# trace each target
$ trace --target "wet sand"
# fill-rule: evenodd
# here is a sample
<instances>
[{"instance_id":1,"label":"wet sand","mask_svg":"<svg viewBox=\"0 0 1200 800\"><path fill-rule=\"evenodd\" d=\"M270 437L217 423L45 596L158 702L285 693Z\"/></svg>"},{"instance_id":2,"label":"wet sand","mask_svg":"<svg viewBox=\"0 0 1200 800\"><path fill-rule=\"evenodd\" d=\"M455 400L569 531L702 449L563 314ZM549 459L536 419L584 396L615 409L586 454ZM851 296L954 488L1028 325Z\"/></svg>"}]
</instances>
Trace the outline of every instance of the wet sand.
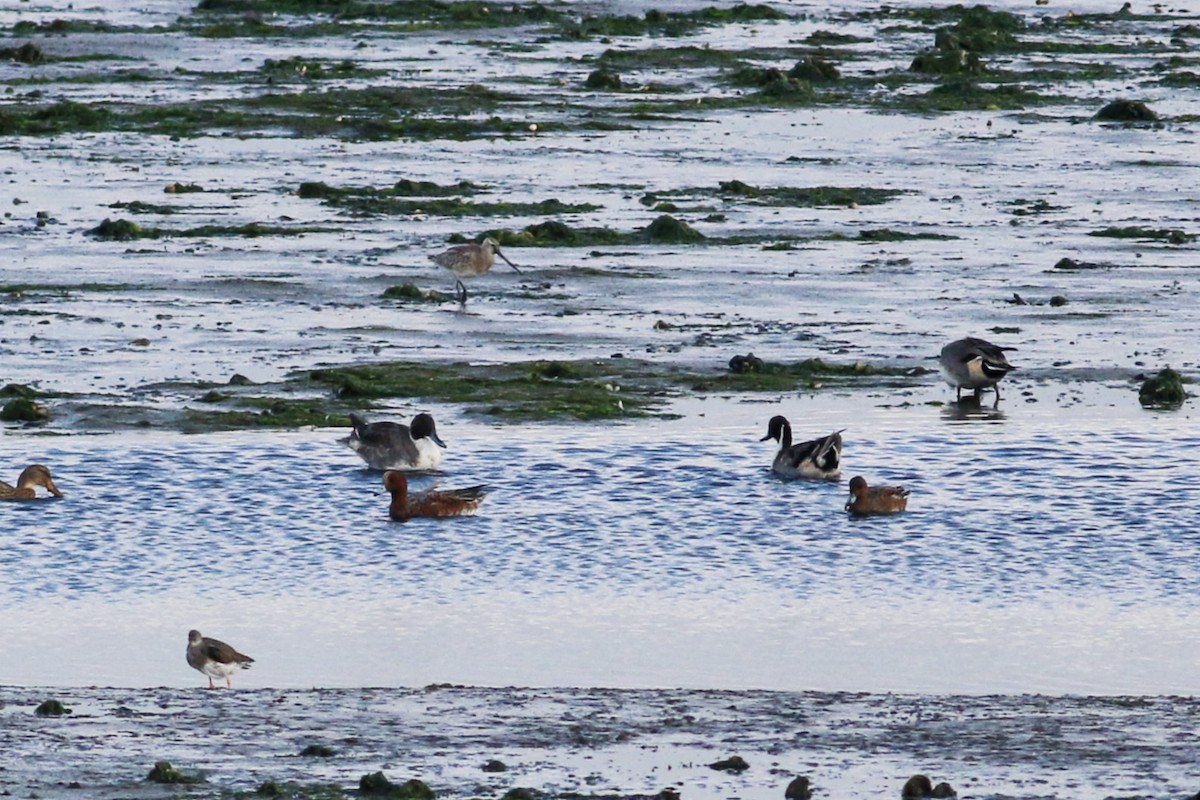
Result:
<instances>
[{"instance_id":1,"label":"wet sand","mask_svg":"<svg viewBox=\"0 0 1200 800\"><path fill-rule=\"evenodd\" d=\"M514 788L530 790L535 797L636 797L675 788L683 798L779 798L797 775L810 778L816 798L899 797L904 781L917 772L951 784L962 798L1186 797L1200 785L1194 732L1200 705L1194 699L1171 697L921 696L856 693L434 687L419 689L298 690L110 689L0 688L0 746L5 754L0 787L17 797L229 797L275 781L288 797L357 796L359 777L381 771L395 784L419 778L440 797L500 797ZM184 787L144 780L155 763L163 760L204 782ZM53 695L74 711L58 719L35 716L34 706ZM750 766L740 773L717 771L708 765L737 754ZM329 757L299 755L312 744L333 750ZM493 760L504 764L503 772L482 769Z\"/></svg>"}]
</instances>

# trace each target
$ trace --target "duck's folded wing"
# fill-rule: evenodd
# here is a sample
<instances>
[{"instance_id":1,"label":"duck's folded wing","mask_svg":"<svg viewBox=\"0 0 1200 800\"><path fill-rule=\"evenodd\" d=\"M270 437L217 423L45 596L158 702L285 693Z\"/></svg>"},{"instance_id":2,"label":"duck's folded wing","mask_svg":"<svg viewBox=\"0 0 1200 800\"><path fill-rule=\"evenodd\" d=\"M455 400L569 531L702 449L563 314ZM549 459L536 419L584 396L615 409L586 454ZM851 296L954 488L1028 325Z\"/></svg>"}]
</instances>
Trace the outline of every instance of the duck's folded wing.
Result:
<instances>
[{"instance_id":1,"label":"duck's folded wing","mask_svg":"<svg viewBox=\"0 0 1200 800\"><path fill-rule=\"evenodd\" d=\"M443 491L438 493L452 498L466 502L475 502L482 499L491 489L486 485L477 485L470 487Z\"/></svg>"},{"instance_id":2,"label":"duck's folded wing","mask_svg":"<svg viewBox=\"0 0 1200 800\"><path fill-rule=\"evenodd\" d=\"M787 450L787 458L792 468L797 468L802 464L808 462L812 463L824 470L831 469L837 466L840 460L840 453L842 442L839 431L824 437L796 444Z\"/></svg>"}]
</instances>

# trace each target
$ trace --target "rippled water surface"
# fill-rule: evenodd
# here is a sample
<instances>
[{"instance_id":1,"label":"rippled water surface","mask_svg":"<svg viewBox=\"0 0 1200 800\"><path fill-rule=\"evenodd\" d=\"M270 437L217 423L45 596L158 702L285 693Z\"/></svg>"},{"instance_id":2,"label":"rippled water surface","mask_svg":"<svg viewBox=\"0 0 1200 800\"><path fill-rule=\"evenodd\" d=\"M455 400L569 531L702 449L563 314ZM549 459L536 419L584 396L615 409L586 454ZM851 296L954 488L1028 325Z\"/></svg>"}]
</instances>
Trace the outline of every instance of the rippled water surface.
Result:
<instances>
[{"instance_id":1,"label":"rippled water surface","mask_svg":"<svg viewBox=\"0 0 1200 800\"><path fill-rule=\"evenodd\" d=\"M1179 435L1174 417L1085 411L1076 418L1022 407L1000 421L953 421L927 405L880 409L871 398L849 396L840 403L859 406L851 423L836 401L793 401L814 433L846 424L846 469L904 484L913 491L909 514L858 521L843 514L845 483L781 482L767 471L771 448L758 440L775 405L698 402L683 422L495 427L464 419L442 424L450 447L443 474L418 481L446 486L485 481L494 488L476 518L392 523L378 477L337 441L340 431L172 436L155 434L37 439L38 458L56 464L65 500L3 506L9 529L2 554L5 660L0 681L187 685L182 633L192 626L233 640L260 660L241 680L250 685L409 685L438 680L501 684L952 690L1183 691L1190 687L1197 652L1195 591L1200 552L1196 432ZM9 464L29 451L20 437L4 437L0 453ZM116 646L137 656L119 663L93 658L96 650Z\"/></svg>"},{"instance_id":2,"label":"rippled water surface","mask_svg":"<svg viewBox=\"0 0 1200 800\"><path fill-rule=\"evenodd\" d=\"M603 51L663 44L640 36L565 40L522 29L488 39L456 31L221 39L152 30L190 11L190 1L75 6L51 0L0 7L0 33L66 16L123 28L34 36L55 59L40 67L0 63L0 79L23 99L189 103L259 91L266 59L351 59L380 71L380 84L438 86L477 83L529 95L528 134L454 141L307 139L272 130L175 137L115 131L6 138L0 152L6 214L0 228L0 382L37 386L57 412L43 429L7 425L0 439L0 477L11 481L27 462L51 464L64 500L0 505L0 684L192 686L203 680L182 659L189 627L228 640L258 659L238 684L261 687L475 684L1000 692L1193 693L1199 652L1200 446L1193 399L1176 412L1146 412L1136 404L1137 377L1167 365L1195 373L1198 309L1196 84L1163 84L1160 71L1188 64L1187 9L1146 10L1083 31L1117 46L1077 58L1115 66L1109 77L1060 80L1053 103L1030 109L911 114L857 104L709 109L704 99L735 92L702 70L625 75L653 103L695 96L695 114L644 118L626 129L556 128ZM450 446L442 473L417 482L494 487L476 519L390 523L379 478L337 441L346 429L184 435L157 430L111 432L86 403L179 410L182 391L160 381L276 381L313 365L413 359L490 362L628 356L719 373L733 354L926 368L946 340L971 333L1019 347L998 413L953 419L935 377L911 387L676 399L674 420L502 425L455 407L431 407ZM882 205L765 206L712 195L680 199L679 215L711 239L704 245L508 248L522 275L501 268L474 281L469 315L447 303L407 304L380 298L402 281L449 292L452 280L426 259L453 235L529 226L542 216L359 215L298 196L300 182L383 187L402 179L481 183L484 201L595 203L597 210L561 216L569 225L638 230L661 213L641 199L736 179L757 187L885 187L902 193ZM792 20L702 28L670 45L759 50L784 65L814 31L847 30L864 40L840 50L844 72L861 78L903 69L930 39L850 2L835 8L780 3ZM800 438L847 429L843 482L794 484L772 478L765 424L775 412L789 415ZM266 222L312 228L302 235L98 241L86 231L132 200L167 202L174 212L138 216L138 224L183 227ZM883 521L846 518L844 478L859 474L912 489L909 513ZM1090 117L1103 102L1125 93L1148 101L1167 121L1155 126L1102 126ZM1069 9L1004 2L1041 38L1040 19ZM1094 236L1117 227L1180 230L1177 240ZM998 71L1047 66L1018 51L992 59ZM876 241L859 234L880 229L945 237ZM587 98L599 116L622 99L597 92ZM174 181L203 184L203 193L165 195ZM412 417L412 406L372 408L372 416ZM323 90L288 75L279 92ZM642 4L605 3L580 9L643 11ZM1094 1L1069 12L1114 11ZM1089 268L1055 269L1065 256Z\"/></svg>"}]
</instances>

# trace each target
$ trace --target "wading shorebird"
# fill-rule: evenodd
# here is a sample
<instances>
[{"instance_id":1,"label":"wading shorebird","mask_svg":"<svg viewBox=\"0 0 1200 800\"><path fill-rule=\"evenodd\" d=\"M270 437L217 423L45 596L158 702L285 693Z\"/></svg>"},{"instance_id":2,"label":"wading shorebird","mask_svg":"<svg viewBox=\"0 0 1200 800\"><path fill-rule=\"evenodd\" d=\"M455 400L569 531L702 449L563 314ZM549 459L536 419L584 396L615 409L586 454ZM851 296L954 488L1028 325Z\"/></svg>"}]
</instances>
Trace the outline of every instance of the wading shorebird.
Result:
<instances>
[{"instance_id":1,"label":"wading shorebird","mask_svg":"<svg viewBox=\"0 0 1200 800\"><path fill-rule=\"evenodd\" d=\"M228 688L232 688L231 675L239 669L248 669L255 659L238 652L231 646L221 641L201 635L199 631L192 629L188 635L188 644L186 653L187 663L195 669L209 677L209 689L215 688L213 677L224 678Z\"/></svg>"},{"instance_id":2,"label":"wading shorebird","mask_svg":"<svg viewBox=\"0 0 1200 800\"><path fill-rule=\"evenodd\" d=\"M440 518L462 516L474 514L488 490L487 486L481 485L460 489L444 490L431 490L409 496L407 479L402 472L390 470L383 474L383 486L392 495L388 513L392 519L398 521L406 521L414 517Z\"/></svg>"},{"instance_id":3,"label":"wading shorebird","mask_svg":"<svg viewBox=\"0 0 1200 800\"><path fill-rule=\"evenodd\" d=\"M350 418L353 428L351 435L340 440L355 451L371 468L379 470L396 469L423 471L436 469L442 458L442 449L447 446L438 435L433 417L427 413L418 413L409 425L387 421L369 422L358 413L350 413Z\"/></svg>"},{"instance_id":4,"label":"wading shorebird","mask_svg":"<svg viewBox=\"0 0 1200 800\"><path fill-rule=\"evenodd\" d=\"M772 470L780 476L792 478L800 477L836 480L840 475L840 456L842 447L841 430L827 436L792 445L792 433L789 421L779 414L770 420L767 434L760 441L774 439L779 442L780 448L773 461Z\"/></svg>"},{"instance_id":5,"label":"wading shorebird","mask_svg":"<svg viewBox=\"0 0 1200 800\"><path fill-rule=\"evenodd\" d=\"M909 491L899 486L868 487L866 480L860 476L855 476L849 483L850 498L845 505L845 510L856 516L880 515L897 513L906 510Z\"/></svg>"},{"instance_id":6,"label":"wading shorebird","mask_svg":"<svg viewBox=\"0 0 1200 800\"><path fill-rule=\"evenodd\" d=\"M939 361L944 379L956 389L956 401L960 401L963 388L973 390L977 401L983 389L994 388L996 404L1000 398L998 383L1008 373L1016 368L1007 361L1004 351L1016 350L1016 347L1001 347L976 337L967 337L947 344L940 352Z\"/></svg>"},{"instance_id":7,"label":"wading shorebird","mask_svg":"<svg viewBox=\"0 0 1200 800\"><path fill-rule=\"evenodd\" d=\"M442 253L428 256L431 261L453 272L458 278L456 285L457 298L464 309L467 301L467 290L460 278L475 276L485 273L492 267L497 255L516 271L521 272L500 250L499 242L494 237L486 237L481 243L457 245L449 248Z\"/></svg>"},{"instance_id":8,"label":"wading shorebird","mask_svg":"<svg viewBox=\"0 0 1200 800\"><path fill-rule=\"evenodd\" d=\"M45 488L54 496L59 498L63 496L60 490L55 486L48 468L39 464L34 464L24 469L18 478L16 488L0 480L0 500L29 500L38 498L35 487L40 486Z\"/></svg>"}]
</instances>

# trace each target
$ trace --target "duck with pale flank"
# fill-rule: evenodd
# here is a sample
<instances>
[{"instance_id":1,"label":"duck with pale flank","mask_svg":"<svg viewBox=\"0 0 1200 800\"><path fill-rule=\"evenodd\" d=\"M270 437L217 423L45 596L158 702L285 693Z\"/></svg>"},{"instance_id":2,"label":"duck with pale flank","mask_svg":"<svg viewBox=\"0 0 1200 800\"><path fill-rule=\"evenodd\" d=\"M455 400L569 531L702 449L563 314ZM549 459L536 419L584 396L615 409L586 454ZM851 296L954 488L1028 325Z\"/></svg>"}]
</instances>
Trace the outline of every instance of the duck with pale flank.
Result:
<instances>
[{"instance_id":1,"label":"duck with pale flank","mask_svg":"<svg viewBox=\"0 0 1200 800\"><path fill-rule=\"evenodd\" d=\"M792 430L789 422L784 416L776 415L769 421L768 432L760 441L773 439L780 443L780 448L773 461L772 470L780 476L791 478L797 477L836 480L840 475L840 459L842 448L841 430L827 436L795 444L792 443Z\"/></svg>"},{"instance_id":2,"label":"duck with pale flank","mask_svg":"<svg viewBox=\"0 0 1200 800\"><path fill-rule=\"evenodd\" d=\"M24 469L19 476L15 487L0 480L0 500L8 501L17 500L30 500L37 499L38 495L36 487L44 487L51 495L60 499L63 495L53 482L49 469L42 464L33 464Z\"/></svg>"},{"instance_id":3,"label":"duck with pale flank","mask_svg":"<svg viewBox=\"0 0 1200 800\"><path fill-rule=\"evenodd\" d=\"M456 275L456 286L457 298L461 307L465 309L467 298L467 289L460 278L476 276L487 272L493 265L497 255L516 271L521 272L501 251L498 240L492 237L487 237L477 244L464 244L451 247L439 254L430 255L429 259L440 266L448 269Z\"/></svg>"},{"instance_id":4,"label":"duck with pale flank","mask_svg":"<svg viewBox=\"0 0 1200 800\"><path fill-rule=\"evenodd\" d=\"M249 668L254 659L239 652L234 648L222 641L201 635L199 630L189 630L186 654L187 663L195 669L208 676L210 689L216 688L212 678L224 678L228 688L232 688L231 675L238 670Z\"/></svg>"},{"instance_id":5,"label":"duck with pale flank","mask_svg":"<svg viewBox=\"0 0 1200 800\"><path fill-rule=\"evenodd\" d=\"M392 495L388 513L393 520L406 521L415 517L445 518L470 515L474 514L488 491L488 486L480 485L458 489L428 491L409 494L407 477L401 472L389 469L383 476L384 487Z\"/></svg>"},{"instance_id":6,"label":"duck with pale flank","mask_svg":"<svg viewBox=\"0 0 1200 800\"><path fill-rule=\"evenodd\" d=\"M956 388L956 401L961 401L962 389L973 390L977 402L983 389L992 388L995 392L995 402L999 403L1000 395L998 382L1016 368L1008 362L1004 352L1018 349L1014 347L1001 347L979 338L967 337L944 345L939 356L939 362L943 376L947 383Z\"/></svg>"},{"instance_id":7,"label":"duck with pale flank","mask_svg":"<svg viewBox=\"0 0 1200 800\"><path fill-rule=\"evenodd\" d=\"M855 476L849 483L850 498L845 505L845 510L855 516L885 515L901 512L906 509L909 490L899 486L887 486L869 487L866 480L861 476Z\"/></svg>"},{"instance_id":8,"label":"duck with pale flank","mask_svg":"<svg viewBox=\"0 0 1200 800\"><path fill-rule=\"evenodd\" d=\"M353 429L351 435L341 440L356 452L371 468L379 470L394 469L424 471L437 469L442 459L442 449L447 447L438 435L433 417L423 412L415 416L410 425L386 421L368 423L364 417L356 413L349 414Z\"/></svg>"}]
</instances>

